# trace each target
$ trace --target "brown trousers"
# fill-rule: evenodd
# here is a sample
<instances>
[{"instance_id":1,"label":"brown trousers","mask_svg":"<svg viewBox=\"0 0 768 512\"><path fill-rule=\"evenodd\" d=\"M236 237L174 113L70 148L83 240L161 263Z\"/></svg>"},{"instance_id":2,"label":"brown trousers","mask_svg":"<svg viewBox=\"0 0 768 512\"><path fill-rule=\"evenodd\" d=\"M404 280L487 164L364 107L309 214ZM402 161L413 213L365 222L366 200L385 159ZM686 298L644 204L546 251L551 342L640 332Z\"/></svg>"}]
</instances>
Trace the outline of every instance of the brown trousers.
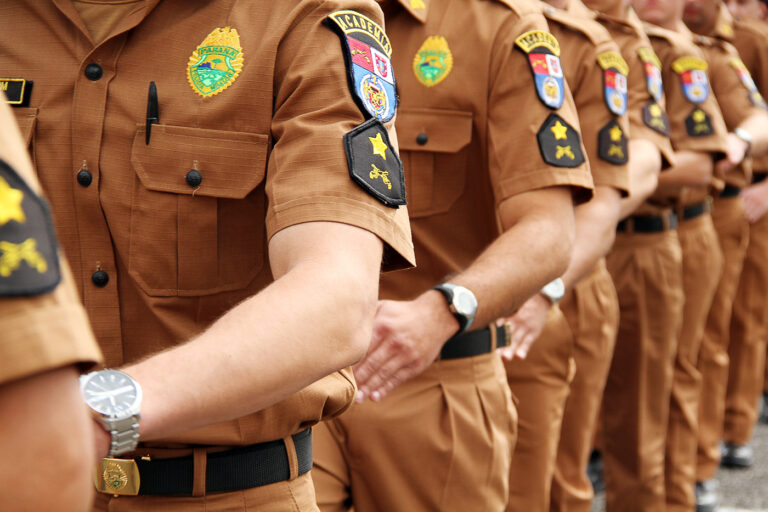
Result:
<instances>
[{"instance_id":1,"label":"brown trousers","mask_svg":"<svg viewBox=\"0 0 768 512\"><path fill-rule=\"evenodd\" d=\"M665 468L666 510L671 511L691 512L695 507L694 489L696 478L696 461L699 403L701 387L701 376L696 366L707 319L723 268L723 257L711 215L705 214L693 219L681 222L677 230L682 251L684 302L682 328L678 340L671 394L666 446Z\"/></svg>"},{"instance_id":2,"label":"brown trousers","mask_svg":"<svg viewBox=\"0 0 768 512\"><path fill-rule=\"evenodd\" d=\"M620 303L620 321L615 350L604 394L602 443L606 488L606 509L622 512L664 510L664 456L674 361L683 307L682 256L676 231L669 230L661 233L645 234L618 234L612 251L607 258L608 268L614 280Z\"/></svg>"},{"instance_id":3,"label":"brown trousers","mask_svg":"<svg viewBox=\"0 0 768 512\"><path fill-rule=\"evenodd\" d=\"M585 470L591 452L604 389L613 353L619 321L618 297L611 277L606 268L605 261L601 260L590 275L581 280L570 294L561 302L560 306L574 334L574 348L573 355L576 367L576 373L570 385L570 393L567 399L562 424L551 491L550 510L563 512L590 511L593 497L593 489Z\"/></svg>"},{"instance_id":4,"label":"brown trousers","mask_svg":"<svg viewBox=\"0 0 768 512\"><path fill-rule=\"evenodd\" d=\"M509 504L507 510L511 512L545 511L549 506L551 486L564 409L570 382L573 376L573 336L564 316L557 306L550 309L544 330L532 347L526 359L505 362L509 386L518 401L518 437L510 473Z\"/></svg>"},{"instance_id":5,"label":"brown trousers","mask_svg":"<svg viewBox=\"0 0 768 512\"><path fill-rule=\"evenodd\" d=\"M514 444L516 416L500 357L494 353L468 358L440 361L433 364L421 374L398 387L379 403L368 402L353 405L351 409L339 417L315 427L313 433L315 466L313 473L319 508L324 512L346 511L354 507L355 512L395 511L500 512L506 508L510 462Z\"/></svg>"},{"instance_id":6,"label":"brown trousers","mask_svg":"<svg viewBox=\"0 0 768 512\"><path fill-rule=\"evenodd\" d=\"M699 405L696 480L706 480L714 478L719 461L719 443L722 433L728 370L728 351L732 319L732 312L738 284L749 242L749 226L744 216L741 200L737 198L716 199L712 215L724 261L723 270L707 321L705 332L699 354L697 366L701 375L701 400Z\"/></svg>"}]
</instances>

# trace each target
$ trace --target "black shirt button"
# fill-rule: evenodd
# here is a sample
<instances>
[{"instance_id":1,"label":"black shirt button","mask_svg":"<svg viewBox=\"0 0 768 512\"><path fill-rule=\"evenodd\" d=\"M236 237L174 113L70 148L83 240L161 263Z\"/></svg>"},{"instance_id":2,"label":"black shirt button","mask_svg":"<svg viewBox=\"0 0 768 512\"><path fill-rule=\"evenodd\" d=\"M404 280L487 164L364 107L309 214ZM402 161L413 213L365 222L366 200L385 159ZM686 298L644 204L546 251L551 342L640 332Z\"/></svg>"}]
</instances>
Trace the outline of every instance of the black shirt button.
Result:
<instances>
[{"instance_id":1,"label":"black shirt button","mask_svg":"<svg viewBox=\"0 0 768 512\"><path fill-rule=\"evenodd\" d=\"M107 285L109 280L109 276L104 270L98 270L92 274L92 281L95 286L101 288Z\"/></svg>"},{"instance_id":2,"label":"black shirt button","mask_svg":"<svg viewBox=\"0 0 768 512\"><path fill-rule=\"evenodd\" d=\"M202 180L202 176L200 172L194 169L192 169L187 173L185 177L187 184L191 187L195 188L201 185Z\"/></svg>"},{"instance_id":3,"label":"black shirt button","mask_svg":"<svg viewBox=\"0 0 768 512\"><path fill-rule=\"evenodd\" d=\"M80 185L84 187L88 187L92 182L92 176L89 171L85 169L81 169L77 174L77 181Z\"/></svg>"},{"instance_id":4,"label":"black shirt button","mask_svg":"<svg viewBox=\"0 0 768 512\"><path fill-rule=\"evenodd\" d=\"M97 81L102 77L103 73L102 67L97 64L93 63L86 66L85 71L85 76L89 79L93 81Z\"/></svg>"},{"instance_id":5,"label":"black shirt button","mask_svg":"<svg viewBox=\"0 0 768 512\"><path fill-rule=\"evenodd\" d=\"M419 133L416 139L417 144L421 145L422 146L428 143L428 137L426 133Z\"/></svg>"}]
</instances>

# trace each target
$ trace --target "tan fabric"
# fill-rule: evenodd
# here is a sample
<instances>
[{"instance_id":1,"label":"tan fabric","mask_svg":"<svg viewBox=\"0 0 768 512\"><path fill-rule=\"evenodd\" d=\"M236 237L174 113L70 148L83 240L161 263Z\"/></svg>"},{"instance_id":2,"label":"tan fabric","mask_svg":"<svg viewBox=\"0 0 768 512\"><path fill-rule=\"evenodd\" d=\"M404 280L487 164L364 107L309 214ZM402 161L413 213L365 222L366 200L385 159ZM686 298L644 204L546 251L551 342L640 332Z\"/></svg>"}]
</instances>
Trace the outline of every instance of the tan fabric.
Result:
<instances>
[{"instance_id":1,"label":"tan fabric","mask_svg":"<svg viewBox=\"0 0 768 512\"><path fill-rule=\"evenodd\" d=\"M561 428L564 406L568 393L569 383L573 376L573 334L560 309L555 307L550 310L544 330L532 347L524 360L516 359L505 364L509 387L517 398L518 422L518 434L510 476L510 494L507 512L530 510L547 510L549 506L551 483Z\"/></svg>"},{"instance_id":2,"label":"tan fabric","mask_svg":"<svg viewBox=\"0 0 768 512\"><path fill-rule=\"evenodd\" d=\"M330 12L351 7L381 23L381 12L369 1L349 0L242 3L231 0L218 0L193 8L179 0L148 0L146 9L124 18L105 41L94 48L71 0L48 2L14 0L4 3L4 14L15 21L0 33L0 65L7 75L35 80L30 107L16 109L17 118L27 119L26 136L31 139L38 175L52 204L62 245L70 260L85 305L109 367L127 363L194 337L236 304L273 282L266 252L268 239L282 228L309 221L337 221L365 228L385 241L389 266L402 267L413 261L406 208L389 209L362 190L349 177L342 136L365 119L349 94L340 38L321 23ZM278 439L345 409L355 394L349 370L329 376L272 407L246 417L176 436L167 442L209 445L236 445ZM244 57L242 69L228 88L211 97L201 97L187 80L186 71L193 52L217 28L236 28ZM144 135L148 82L157 83L160 119L147 146ZM75 175L86 164L94 179L88 188L78 184ZM204 180L194 189L184 181L188 170L197 167ZM97 268L110 276L107 286L98 289L90 279ZM95 81L85 77L86 66L99 63L104 75Z\"/></svg>"},{"instance_id":3,"label":"tan fabric","mask_svg":"<svg viewBox=\"0 0 768 512\"><path fill-rule=\"evenodd\" d=\"M144 0L72 0L74 5L87 28L94 42L98 43L104 40L114 29L121 21L125 17L129 16L132 12L140 10L144 8L145 4Z\"/></svg>"},{"instance_id":4,"label":"tan fabric","mask_svg":"<svg viewBox=\"0 0 768 512\"><path fill-rule=\"evenodd\" d=\"M26 377L36 373L72 364L92 364L101 360L101 356L74 287L70 269L60 253L62 280L53 292L33 297L0 297L0 385L13 380ZM9 107L0 102L0 159L10 166L36 193L41 193L39 184L30 163L25 144L15 123Z\"/></svg>"},{"instance_id":5,"label":"tan fabric","mask_svg":"<svg viewBox=\"0 0 768 512\"><path fill-rule=\"evenodd\" d=\"M559 305L562 310L574 335L573 357L576 365L575 377L571 382L564 412L551 491L550 510L563 512L590 511L593 497L593 489L585 471L592 448L604 389L615 344L619 320L619 304L613 281L607 270L604 260L600 260L590 275L581 280Z\"/></svg>"},{"instance_id":6,"label":"tan fabric","mask_svg":"<svg viewBox=\"0 0 768 512\"><path fill-rule=\"evenodd\" d=\"M501 361L495 353L470 358L438 361L407 384L398 387L379 403L356 404L342 416L319 425L314 430L313 446L315 462L313 471L318 503L323 512L345 511L353 503L355 512L406 511L476 512L502 511L507 500L507 478L514 441L516 417Z\"/></svg>"},{"instance_id":7,"label":"tan fabric","mask_svg":"<svg viewBox=\"0 0 768 512\"><path fill-rule=\"evenodd\" d=\"M728 370L728 349L733 305L749 241L750 228L744 216L740 198L715 199L712 215L724 261L723 270L707 321L698 359L697 367L701 375L701 399L699 407L698 459L706 458L708 454L715 454L714 464L707 464L710 475L705 477L704 468L698 467L696 474L697 480L707 480L713 477L719 461L719 446L722 430Z\"/></svg>"},{"instance_id":8,"label":"tan fabric","mask_svg":"<svg viewBox=\"0 0 768 512\"><path fill-rule=\"evenodd\" d=\"M680 222L678 229L678 235L682 251L684 304L681 327L674 367L666 444L665 469L666 511L690 511L695 507L694 486L695 482L697 425L701 384L701 376L696 366L707 316L723 268L723 255L719 248L717 236L710 214L705 214L696 218Z\"/></svg>"},{"instance_id":9,"label":"tan fabric","mask_svg":"<svg viewBox=\"0 0 768 512\"><path fill-rule=\"evenodd\" d=\"M606 509L628 511L664 510L664 450L673 373L673 366L683 307L682 256L676 231L667 231L655 234L618 234L613 250L607 257L607 266L614 280L620 303L620 321L616 345L603 398L602 443L606 488Z\"/></svg>"}]
</instances>

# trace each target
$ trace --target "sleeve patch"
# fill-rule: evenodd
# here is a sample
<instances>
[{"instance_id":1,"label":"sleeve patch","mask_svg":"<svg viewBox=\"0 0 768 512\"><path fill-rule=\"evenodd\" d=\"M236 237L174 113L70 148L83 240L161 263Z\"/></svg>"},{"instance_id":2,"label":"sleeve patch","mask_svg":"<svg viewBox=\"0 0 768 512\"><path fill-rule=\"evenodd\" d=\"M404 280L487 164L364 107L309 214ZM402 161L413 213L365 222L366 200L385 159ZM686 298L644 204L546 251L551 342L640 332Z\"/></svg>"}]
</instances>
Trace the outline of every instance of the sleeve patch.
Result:
<instances>
[{"instance_id":1,"label":"sleeve patch","mask_svg":"<svg viewBox=\"0 0 768 512\"><path fill-rule=\"evenodd\" d=\"M644 106L642 111L644 123L650 128L665 136L669 137L670 133L670 127L668 118L666 113L660 105L654 101L651 101Z\"/></svg>"},{"instance_id":2,"label":"sleeve patch","mask_svg":"<svg viewBox=\"0 0 768 512\"><path fill-rule=\"evenodd\" d=\"M609 110L614 114L620 116L626 114L628 101L627 92L627 76L629 68L626 62L621 56L614 52L605 52L597 56L597 62L603 70L604 84L604 97Z\"/></svg>"},{"instance_id":3,"label":"sleeve patch","mask_svg":"<svg viewBox=\"0 0 768 512\"><path fill-rule=\"evenodd\" d=\"M655 102L660 102L663 96L663 84L661 70L661 63L658 57L653 50L647 47L638 48L638 55L643 63L646 80L647 90Z\"/></svg>"},{"instance_id":4,"label":"sleeve patch","mask_svg":"<svg viewBox=\"0 0 768 512\"><path fill-rule=\"evenodd\" d=\"M706 61L695 57L681 57L672 63L672 68L680 77L683 92L687 100L695 104L701 104L709 97L709 83L706 71L708 68Z\"/></svg>"},{"instance_id":5,"label":"sleeve patch","mask_svg":"<svg viewBox=\"0 0 768 512\"><path fill-rule=\"evenodd\" d=\"M541 154L545 162L553 166L570 168L577 167L584 163L585 159L581 149L579 133L560 116L553 113L545 121L538 132L537 137Z\"/></svg>"},{"instance_id":6,"label":"sleeve patch","mask_svg":"<svg viewBox=\"0 0 768 512\"><path fill-rule=\"evenodd\" d=\"M516 44L526 55L534 78L537 95L544 105L552 109L558 109L562 106L564 99L564 77L559 56L560 48L557 39L551 34L541 31L529 31L516 39Z\"/></svg>"},{"instance_id":7,"label":"sleeve patch","mask_svg":"<svg viewBox=\"0 0 768 512\"><path fill-rule=\"evenodd\" d=\"M627 140L624 132L618 122L614 119L604 126L600 131L598 135L598 154L600 158L610 163L617 165L623 165L627 163L628 159L628 151Z\"/></svg>"},{"instance_id":8,"label":"sleeve patch","mask_svg":"<svg viewBox=\"0 0 768 512\"><path fill-rule=\"evenodd\" d=\"M765 101L759 91L747 68L740 59L734 58L729 61L729 64L734 68L738 75L741 82L747 90L749 99L752 104L763 109L768 109Z\"/></svg>"},{"instance_id":9,"label":"sleeve patch","mask_svg":"<svg viewBox=\"0 0 768 512\"><path fill-rule=\"evenodd\" d=\"M390 42L383 29L372 20L354 11L345 10L332 13L325 19L324 24L333 30L340 38L347 72L348 84L354 99L366 118L374 118L386 123L394 117L397 106L396 82L390 58L392 49Z\"/></svg>"},{"instance_id":10,"label":"sleeve patch","mask_svg":"<svg viewBox=\"0 0 768 512\"><path fill-rule=\"evenodd\" d=\"M29 104L32 88L34 84L33 81L20 78L0 78L0 89L4 91L6 96L6 103L13 107L27 107Z\"/></svg>"},{"instance_id":11,"label":"sleeve patch","mask_svg":"<svg viewBox=\"0 0 768 512\"><path fill-rule=\"evenodd\" d=\"M361 188L387 206L393 208L406 204L406 197L402 162L393 149L385 127L377 119L370 119L344 135L344 140L350 176Z\"/></svg>"},{"instance_id":12,"label":"sleeve patch","mask_svg":"<svg viewBox=\"0 0 768 512\"><path fill-rule=\"evenodd\" d=\"M688 135L692 137L699 137L712 135L714 132L709 115L705 111L700 108L696 107L686 119L685 122Z\"/></svg>"},{"instance_id":13,"label":"sleeve patch","mask_svg":"<svg viewBox=\"0 0 768 512\"><path fill-rule=\"evenodd\" d=\"M0 159L0 296L30 296L43 294L53 290L60 282L60 275L57 246L47 205L27 185L9 165Z\"/></svg>"}]
</instances>

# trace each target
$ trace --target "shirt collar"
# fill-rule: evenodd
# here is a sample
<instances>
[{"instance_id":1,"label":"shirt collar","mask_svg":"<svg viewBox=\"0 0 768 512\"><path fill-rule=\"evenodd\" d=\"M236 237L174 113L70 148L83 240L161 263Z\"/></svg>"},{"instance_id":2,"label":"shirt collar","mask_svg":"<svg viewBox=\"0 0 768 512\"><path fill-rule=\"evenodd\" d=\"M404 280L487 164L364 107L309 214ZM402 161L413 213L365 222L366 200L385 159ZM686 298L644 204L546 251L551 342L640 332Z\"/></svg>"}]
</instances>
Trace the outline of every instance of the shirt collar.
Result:
<instances>
[{"instance_id":1,"label":"shirt collar","mask_svg":"<svg viewBox=\"0 0 768 512\"><path fill-rule=\"evenodd\" d=\"M428 7L431 0L398 0L402 7L421 23L426 23Z\"/></svg>"}]
</instances>

